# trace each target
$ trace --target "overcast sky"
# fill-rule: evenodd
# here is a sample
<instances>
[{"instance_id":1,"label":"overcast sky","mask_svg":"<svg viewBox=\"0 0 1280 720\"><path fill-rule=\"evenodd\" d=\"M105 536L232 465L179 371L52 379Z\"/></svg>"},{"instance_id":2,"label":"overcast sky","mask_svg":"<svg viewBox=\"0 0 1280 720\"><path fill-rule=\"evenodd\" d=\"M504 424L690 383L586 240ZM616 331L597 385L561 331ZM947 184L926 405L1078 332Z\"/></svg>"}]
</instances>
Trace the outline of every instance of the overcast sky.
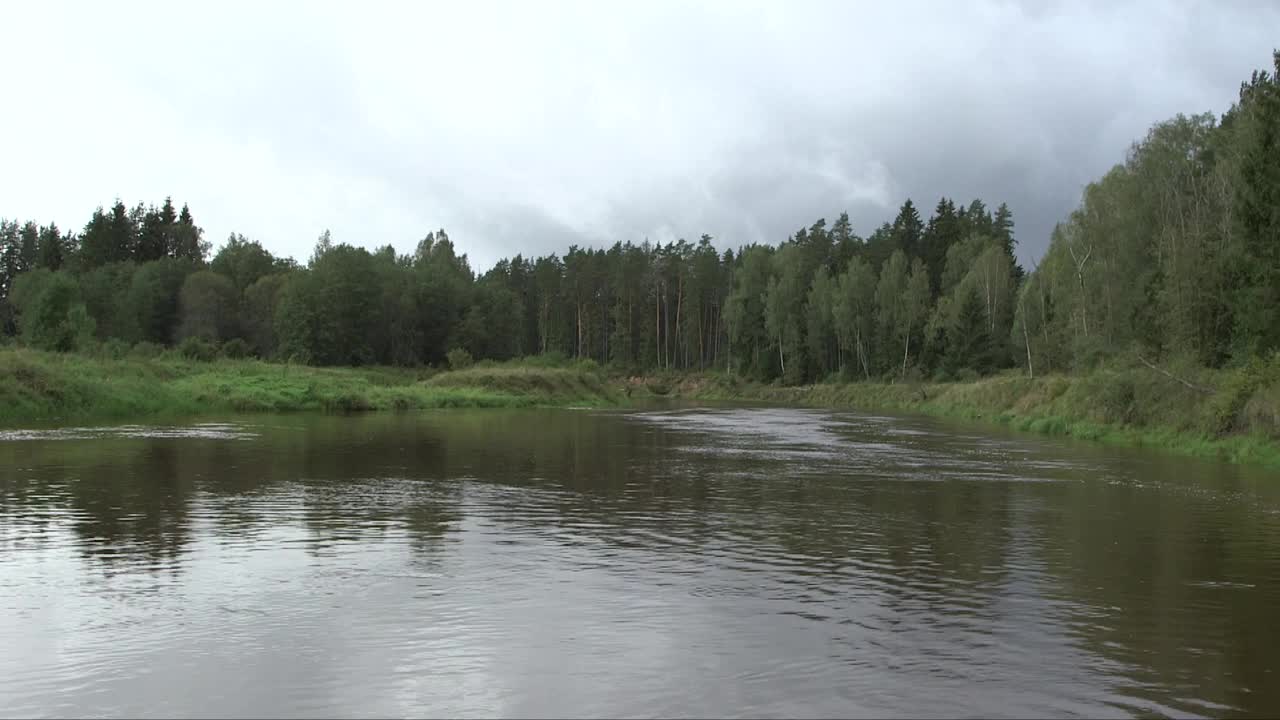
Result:
<instances>
[{"instance_id":1,"label":"overcast sky","mask_svg":"<svg viewBox=\"0 0 1280 720\"><path fill-rule=\"evenodd\" d=\"M272 251L305 259L320 231L330 228L335 240L372 247L389 243L407 253L427 231L443 226L479 270L508 255L560 252L568 246L713 235L721 248L782 240L795 229L847 209L859 234L868 234L910 196L926 215L940 196L1011 204L1023 263L1042 254L1050 228L1075 205L1084 184L1102 174L1153 123L1176 114L1225 110L1252 69L1269 67L1272 48L1280 43L1280 4L1257 2L782 2L554 2L136 3L0 3L0 65L7 108L0 116L0 216L81 228L94 207L114 202L187 202L215 247L233 230L259 240Z\"/></svg>"}]
</instances>

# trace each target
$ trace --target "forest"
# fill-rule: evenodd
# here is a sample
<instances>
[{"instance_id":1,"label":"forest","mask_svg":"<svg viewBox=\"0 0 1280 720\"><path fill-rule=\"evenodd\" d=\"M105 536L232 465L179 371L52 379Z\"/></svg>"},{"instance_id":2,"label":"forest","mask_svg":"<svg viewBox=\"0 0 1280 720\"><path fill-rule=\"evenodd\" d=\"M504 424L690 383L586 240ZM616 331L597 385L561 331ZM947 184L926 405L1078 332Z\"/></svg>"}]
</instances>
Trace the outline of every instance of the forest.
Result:
<instances>
[{"instance_id":1,"label":"forest","mask_svg":"<svg viewBox=\"0 0 1280 720\"><path fill-rule=\"evenodd\" d=\"M1211 368L1238 365L1280 349L1280 52L1271 71L1255 71L1225 114L1180 115L1153 126L1108 173L1086 187L1078 207L1055 227L1046 252L1031 269L1018 266L1014 214L1006 205L943 198L924 211L908 198L892 220L861 236L845 213L801 227L777 245L755 244L719 251L731 238L656 243L621 242L538 257L515 256L477 274L443 229L427 234L407 256L388 246L371 251L321 235L305 264L275 256L256 241L233 233L215 253L187 207L115 204L95 211L81 230L65 232L53 224L0 220L0 341L49 350L127 356L172 351L193 357L245 356L316 365L439 365L451 358L506 359L538 354L588 359L628 372L713 369L791 385L826 380L966 379L1016 367L1025 373L1082 372L1123 353L1154 363L1176 360Z\"/></svg>"}]
</instances>

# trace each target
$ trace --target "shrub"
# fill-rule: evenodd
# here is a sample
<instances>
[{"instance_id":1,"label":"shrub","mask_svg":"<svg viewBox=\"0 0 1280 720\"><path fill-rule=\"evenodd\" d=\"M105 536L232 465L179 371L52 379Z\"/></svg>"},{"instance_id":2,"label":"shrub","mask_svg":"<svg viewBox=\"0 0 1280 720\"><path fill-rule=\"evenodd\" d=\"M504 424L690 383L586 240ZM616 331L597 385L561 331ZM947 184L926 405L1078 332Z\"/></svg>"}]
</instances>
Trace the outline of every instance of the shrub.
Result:
<instances>
[{"instance_id":1,"label":"shrub","mask_svg":"<svg viewBox=\"0 0 1280 720\"><path fill-rule=\"evenodd\" d=\"M176 349L178 354L182 357L191 360L206 362L215 359L219 353L216 345L202 338L192 337L181 342Z\"/></svg>"},{"instance_id":2,"label":"shrub","mask_svg":"<svg viewBox=\"0 0 1280 720\"><path fill-rule=\"evenodd\" d=\"M451 370L461 370L470 367L473 363L473 359L471 355L467 350L460 348L454 348L446 354L448 365Z\"/></svg>"},{"instance_id":3,"label":"shrub","mask_svg":"<svg viewBox=\"0 0 1280 720\"><path fill-rule=\"evenodd\" d=\"M96 345L90 354L99 358L113 360L119 360L125 358L130 352L130 346L125 342L117 338L111 338Z\"/></svg>"},{"instance_id":4,"label":"shrub","mask_svg":"<svg viewBox=\"0 0 1280 720\"><path fill-rule=\"evenodd\" d=\"M1128 424L1134 421L1136 408L1135 404L1136 396L1134 383L1130 377L1118 375L1100 378L1102 384L1099 400L1104 421L1116 423Z\"/></svg>"},{"instance_id":5,"label":"shrub","mask_svg":"<svg viewBox=\"0 0 1280 720\"><path fill-rule=\"evenodd\" d=\"M1242 368L1229 373L1226 380L1209 400L1209 431L1216 435L1224 435L1248 425L1266 415L1263 409L1267 394L1266 390L1280 386L1280 352L1267 359L1254 357Z\"/></svg>"},{"instance_id":6,"label":"shrub","mask_svg":"<svg viewBox=\"0 0 1280 720\"><path fill-rule=\"evenodd\" d=\"M521 360L521 364L531 367L539 367L552 368L565 367L569 361L567 357L559 351L552 351L547 353L538 355L530 355L525 357Z\"/></svg>"},{"instance_id":7,"label":"shrub","mask_svg":"<svg viewBox=\"0 0 1280 720\"><path fill-rule=\"evenodd\" d=\"M221 352L222 357L233 359L240 359L248 357L251 353L251 349L246 341L240 338L232 338L222 345Z\"/></svg>"},{"instance_id":8,"label":"shrub","mask_svg":"<svg viewBox=\"0 0 1280 720\"><path fill-rule=\"evenodd\" d=\"M163 347L155 343L148 341L141 341L132 346L129 355L136 358L151 359L158 357L163 352Z\"/></svg>"}]
</instances>

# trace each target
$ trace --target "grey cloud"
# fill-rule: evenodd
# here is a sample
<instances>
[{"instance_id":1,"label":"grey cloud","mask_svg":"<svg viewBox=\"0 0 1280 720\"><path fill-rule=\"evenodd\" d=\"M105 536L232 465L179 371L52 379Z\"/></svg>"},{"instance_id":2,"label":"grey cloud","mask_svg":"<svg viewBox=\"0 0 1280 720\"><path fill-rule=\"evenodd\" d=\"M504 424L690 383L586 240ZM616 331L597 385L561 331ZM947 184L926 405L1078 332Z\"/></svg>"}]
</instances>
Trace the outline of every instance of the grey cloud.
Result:
<instances>
[{"instance_id":1,"label":"grey cloud","mask_svg":"<svg viewBox=\"0 0 1280 720\"><path fill-rule=\"evenodd\" d=\"M1073 207L1084 184L1104 173L1151 124L1180 112L1223 111L1251 70L1268 64L1280 12L1273 4L1172 2L1101 3L987 2L974 3L726 2L692 5L671 3L229 4L190 6L74 3L3 7L5 26L33 30L0 48L2 66L25 68L14 89L29 108L78 108L46 118L16 112L0 116L0 137L19 138L0 180L0 214L80 226L93 206L115 199L156 201L168 193L189 203L215 243L234 229L260 239L275 251L305 258L316 235L327 226L338 240L410 250L425 232L443 226L480 269L507 255L562 252L568 245L714 235L722 247L781 240L795 229L848 210L859 233L868 234L909 195L926 212L943 196L1012 206L1024 263L1043 252L1051 226Z\"/></svg>"}]
</instances>

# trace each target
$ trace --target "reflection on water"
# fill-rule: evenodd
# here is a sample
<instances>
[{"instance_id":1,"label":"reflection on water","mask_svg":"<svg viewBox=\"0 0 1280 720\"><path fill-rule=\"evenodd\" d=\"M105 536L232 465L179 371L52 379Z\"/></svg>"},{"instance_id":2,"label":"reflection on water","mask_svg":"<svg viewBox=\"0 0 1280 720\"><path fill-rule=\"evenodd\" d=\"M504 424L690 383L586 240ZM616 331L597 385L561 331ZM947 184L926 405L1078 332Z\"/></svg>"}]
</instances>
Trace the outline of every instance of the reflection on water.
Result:
<instances>
[{"instance_id":1,"label":"reflection on water","mask_svg":"<svg viewBox=\"0 0 1280 720\"><path fill-rule=\"evenodd\" d=\"M28 440L77 440L123 438L168 438L249 439L257 436L240 425L228 423L200 423L187 426L151 426L127 425L108 427L81 427L69 428L0 430L0 442Z\"/></svg>"},{"instance_id":2,"label":"reflection on water","mask_svg":"<svg viewBox=\"0 0 1280 720\"><path fill-rule=\"evenodd\" d=\"M700 408L643 412L526 410L327 417L258 417L182 427L85 428L0 433L0 713L4 715L316 715L1151 716L1273 715L1279 712L1280 482L1263 471L1004 434L922 419L771 408Z\"/></svg>"}]
</instances>

